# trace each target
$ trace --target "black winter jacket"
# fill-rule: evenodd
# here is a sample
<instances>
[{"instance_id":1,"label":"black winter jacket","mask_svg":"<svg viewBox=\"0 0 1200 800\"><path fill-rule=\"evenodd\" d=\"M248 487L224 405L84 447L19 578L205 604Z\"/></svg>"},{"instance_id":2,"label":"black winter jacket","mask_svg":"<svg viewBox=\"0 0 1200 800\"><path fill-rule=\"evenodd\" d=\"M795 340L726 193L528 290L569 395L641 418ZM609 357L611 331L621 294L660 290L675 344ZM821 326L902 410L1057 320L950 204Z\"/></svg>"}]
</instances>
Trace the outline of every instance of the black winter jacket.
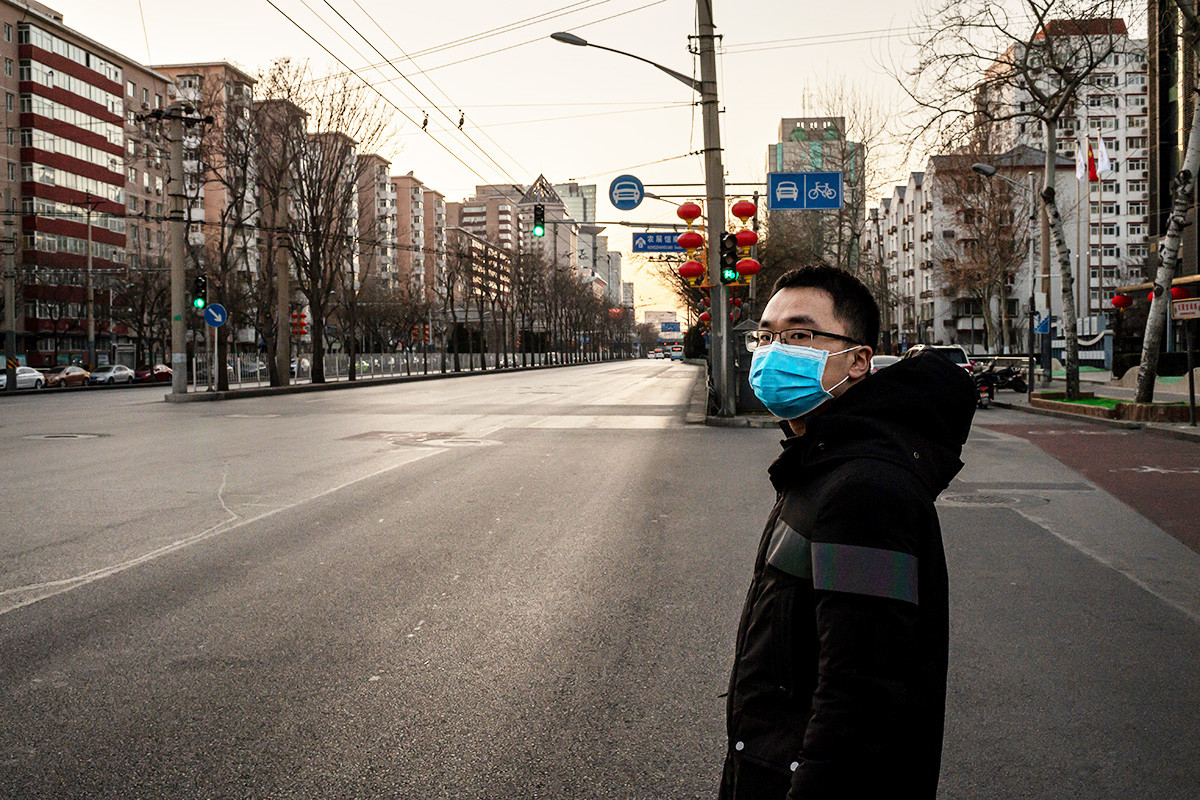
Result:
<instances>
[{"instance_id":1,"label":"black winter jacket","mask_svg":"<svg viewBox=\"0 0 1200 800\"><path fill-rule=\"evenodd\" d=\"M721 787L721 800L935 798L940 769L948 655L948 576L934 500L962 467L959 458L975 409L974 385L966 371L934 353L899 361L856 384L806 420L805 434L787 438L768 474L779 496L762 537L739 628L728 697L729 746Z\"/></svg>"}]
</instances>

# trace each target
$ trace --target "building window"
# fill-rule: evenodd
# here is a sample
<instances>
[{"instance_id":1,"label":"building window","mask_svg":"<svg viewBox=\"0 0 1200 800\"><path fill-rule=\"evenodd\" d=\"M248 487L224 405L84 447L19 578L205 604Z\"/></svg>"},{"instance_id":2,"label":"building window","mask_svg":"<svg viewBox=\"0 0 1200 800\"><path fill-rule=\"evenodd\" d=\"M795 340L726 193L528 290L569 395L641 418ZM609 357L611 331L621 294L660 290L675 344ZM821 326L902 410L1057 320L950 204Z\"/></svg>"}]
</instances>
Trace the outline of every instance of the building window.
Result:
<instances>
[{"instance_id":1,"label":"building window","mask_svg":"<svg viewBox=\"0 0 1200 800\"><path fill-rule=\"evenodd\" d=\"M163 104L163 98L161 94L155 94L155 108L162 108Z\"/></svg>"},{"instance_id":2,"label":"building window","mask_svg":"<svg viewBox=\"0 0 1200 800\"><path fill-rule=\"evenodd\" d=\"M12 163L7 163L7 177L10 182L16 179L15 169L15 165Z\"/></svg>"},{"instance_id":3,"label":"building window","mask_svg":"<svg viewBox=\"0 0 1200 800\"><path fill-rule=\"evenodd\" d=\"M1127 76L1127 85L1134 86L1145 86L1147 83L1147 75L1144 73L1129 73Z\"/></svg>"},{"instance_id":4,"label":"building window","mask_svg":"<svg viewBox=\"0 0 1200 800\"><path fill-rule=\"evenodd\" d=\"M13 76L13 60L6 58L5 61L5 75L9 77Z\"/></svg>"},{"instance_id":5,"label":"building window","mask_svg":"<svg viewBox=\"0 0 1200 800\"><path fill-rule=\"evenodd\" d=\"M1128 191L1132 193L1145 192L1147 191L1147 182L1144 180L1134 180L1128 182Z\"/></svg>"},{"instance_id":6,"label":"building window","mask_svg":"<svg viewBox=\"0 0 1200 800\"><path fill-rule=\"evenodd\" d=\"M1143 129L1147 127L1147 117L1143 116L1128 117L1127 124L1128 128L1133 129Z\"/></svg>"},{"instance_id":7,"label":"building window","mask_svg":"<svg viewBox=\"0 0 1200 800\"><path fill-rule=\"evenodd\" d=\"M15 129L11 128L7 128L7 143L10 147L15 145Z\"/></svg>"},{"instance_id":8,"label":"building window","mask_svg":"<svg viewBox=\"0 0 1200 800\"><path fill-rule=\"evenodd\" d=\"M1120 225L1113 223L1105 223L1100 227L1102 228L1101 233L1104 236L1120 236Z\"/></svg>"},{"instance_id":9,"label":"building window","mask_svg":"<svg viewBox=\"0 0 1200 800\"><path fill-rule=\"evenodd\" d=\"M1139 94L1140 95L1127 95L1127 105L1131 108L1145 108L1147 105L1147 96Z\"/></svg>"},{"instance_id":10,"label":"building window","mask_svg":"<svg viewBox=\"0 0 1200 800\"><path fill-rule=\"evenodd\" d=\"M129 80L131 81L127 81L126 90L127 95L131 98L136 97L136 88L133 81Z\"/></svg>"},{"instance_id":11,"label":"building window","mask_svg":"<svg viewBox=\"0 0 1200 800\"><path fill-rule=\"evenodd\" d=\"M4 39L7 43L12 41L12 26L6 23L4 26Z\"/></svg>"},{"instance_id":12,"label":"building window","mask_svg":"<svg viewBox=\"0 0 1200 800\"><path fill-rule=\"evenodd\" d=\"M1146 223L1131 223L1128 227L1128 235L1131 237L1142 236L1146 235Z\"/></svg>"},{"instance_id":13,"label":"building window","mask_svg":"<svg viewBox=\"0 0 1200 800\"><path fill-rule=\"evenodd\" d=\"M1131 216L1143 216L1147 214L1147 204L1144 202L1130 202L1128 205L1128 209L1127 214Z\"/></svg>"},{"instance_id":14,"label":"building window","mask_svg":"<svg viewBox=\"0 0 1200 800\"><path fill-rule=\"evenodd\" d=\"M6 93L6 110L11 113L14 109L14 95L11 93Z\"/></svg>"},{"instance_id":15,"label":"building window","mask_svg":"<svg viewBox=\"0 0 1200 800\"><path fill-rule=\"evenodd\" d=\"M1101 213L1108 215L1115 215L1119 214L1119 204L1115 202L1106 202L1102 204Z\"/></svg>"},{"instance_id":16,"label":"building window","mask_svg":"<svg viewBox=\"0 0 1200 800\"><path fill-rule=\"evenodd\" d=\"M1143 136L1127 137L1127 148L1131 150L1139 148L1146 148L1147 137Z\"/></svg>"},{"instance_id":17,"label":"building window","mask_svg":"<svg viewBox=\"0 0 1200 800\"><path fill-rule=\"evenodd\" d=\"M142 103L148 105L149 101L149 92L147 88L142 88Z\"/></svg>"}]
</instances>

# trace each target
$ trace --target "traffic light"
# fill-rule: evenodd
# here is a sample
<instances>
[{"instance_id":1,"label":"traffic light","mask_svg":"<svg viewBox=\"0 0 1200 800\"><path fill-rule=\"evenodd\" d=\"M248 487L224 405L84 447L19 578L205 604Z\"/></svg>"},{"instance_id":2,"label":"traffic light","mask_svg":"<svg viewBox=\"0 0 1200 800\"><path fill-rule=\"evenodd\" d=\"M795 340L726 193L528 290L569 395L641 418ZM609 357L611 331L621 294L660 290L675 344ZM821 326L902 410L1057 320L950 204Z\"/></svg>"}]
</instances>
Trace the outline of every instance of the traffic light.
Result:
<instances>
[{"instance_id":1,"label":"traffic light","mask_svg":"<svg viewBox=\"0 0 1200 800\"><path fill-rule=\"evenodd\" d=\"M194 280L192 305L196 310L203 310L207 305L207 278L203 275L198 275Z\"/></svg>"},{"instance_id":2,"label":"traffic light","mask_svg":"<svg viewBox=\"0 0 1200 800\"><path fill-rule=\"evenodd\" d=\"M533 212L533 224L532 233L534 237L543 237L545 232L545 209L543 204L535 204Z\"/></svg>"},{"instance_id":3,"label":"traffic light","mask_svg":"<svg viewBox=\"0 0 1200 800\"><path fill-rule=\"evenodd\" d=\"M739 276L736 266L738 259L738 246L737 235L730 233L722 233L720 243L720 279L722 283L727 285L739 281Z\"/></svg>"}]
</instances>

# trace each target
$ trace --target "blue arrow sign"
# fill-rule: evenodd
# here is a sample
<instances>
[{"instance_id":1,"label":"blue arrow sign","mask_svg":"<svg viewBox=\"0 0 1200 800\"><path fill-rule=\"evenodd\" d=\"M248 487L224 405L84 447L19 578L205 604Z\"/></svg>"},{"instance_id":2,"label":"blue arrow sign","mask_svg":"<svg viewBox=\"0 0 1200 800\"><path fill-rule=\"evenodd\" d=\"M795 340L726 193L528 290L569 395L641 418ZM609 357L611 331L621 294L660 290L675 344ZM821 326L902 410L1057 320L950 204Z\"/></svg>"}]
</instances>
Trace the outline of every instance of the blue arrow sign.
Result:
<instances>
[{"instance_id":1,"label":"blue arrow sign","mask_svg":"<svg viewBox=\"0 0 1200 800\"><path fill-rule=\"evenodd\" d=\"M641 232L635 232L632 236L633 252L638 253L670 252L674 253L683 252L677 241L679 234L675 232L656 232L645 231Z\"/></svg>"},{"instance_id":2,"label":"blue arrow sign","mask_svg":"<svg viewBox=\"0 0 1200 800\"><path fill-rule=\"evenodd\" d=\"M810 173L768 173L768 209L773 210L826 210L843 208L843 172L812 172Z\"/></svg>"},{"instance_id":3,"label":"blue arrow sign","mask_svg":"<svg viewBox=\"0 0 1200 800\"><path fill-rule=\"evenodd\" d=\"M205 320L208 325L212 327L219 327L223 325L227 319L228 315L226 310L222 305L214 303L207 306L204 313Z\"/></svg>"},{"instance_id":4,"label":"blue arrow sign","mask_svg":"<svg viewBox=\"0 0 1200 800\"><path fill-rule=\"evenodd\" d=\"M645 195L644 187L641 181L633 175L621 175L614 179L610 185L609 192L610 203L619 210L628 211L638 207Z\"/></svg>"},{"instance_id":5,"label":"blue arrow sign","mask_svg":"<svg viewBox=\"0 0 1200 800\"><path fill-rule=\"evenodd\" d=\"M1048 316L1043 317L1039 315L1040 320L1035 327L1035 334L1049 334L1050 330L1050 317Z\"/></svg>"}]
</instances>

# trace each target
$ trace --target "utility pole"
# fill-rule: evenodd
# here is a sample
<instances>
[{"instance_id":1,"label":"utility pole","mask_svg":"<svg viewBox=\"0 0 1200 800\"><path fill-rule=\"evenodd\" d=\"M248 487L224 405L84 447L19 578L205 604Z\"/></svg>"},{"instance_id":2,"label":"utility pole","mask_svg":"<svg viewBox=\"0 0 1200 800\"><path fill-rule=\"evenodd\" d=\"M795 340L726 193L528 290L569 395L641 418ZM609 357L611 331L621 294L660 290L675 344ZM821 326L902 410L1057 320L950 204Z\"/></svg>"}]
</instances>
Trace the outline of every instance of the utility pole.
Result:
<instances>
[{"instance_id":1,"label":"utility pole","mask_svg":"<svg viewBox=\"0 0 1200 800\"><path fill-rule=\"evenodd\" d=\"M13 365L16 359L16 321L17 317L16 302L16 272L14 262L16 243L13 231L13 219L4 218L4 235L0 242L3 246L5 307L5 358L6 392L11 394L16 392L16 370Z\"/></svg>"},{"instance_id":2,"label":"utility pole","mask_svg":"<svg viewBox=\"0 0 1200 800\"><path fill-rule=\"evenodd\" d=\"M717 416L732 417L735 413L728 311L728 292L721 280L719 237L726 231L724 174L720 141L715 48L715 26L713 21L711 0L697 0L699 59L700 63L702 120L705 157L706 208L708 242L707 253L712 323L711 356Z\"/></svg>"},{"instance_id":3,"label":"utility pole","mask_svg":"<svg viewBox=\"0 0 1200 800\"><path fill-rule=\"evenodd\" d=\"M276 370L281 386L291 385L290 361L291 357L290 319L290 301L291 297L290 276L290 238L287 233L275 233L276 239L275 266L276 270L275 278L277 299L276 316ZM285 224L287 217L287 199L290 194L290 182L285 179L276 204L274 225L277 229ZM299 378L299 347L297 343L297 382ZM290 224L286 227L290 230Z\"/></svg>"},{"instance_id":4,"label":"utility pole","mask_svg":"<svg viewBox=\"0 0 1200 800\"><path fill-rule=\"evenodd\" d=\"M168 106L169 136L169 187L171 228L170 233L171 287L171 339L172 395L181 395L187 392L187 355L185 313L185 244L186 230L185 213L186 191L184 184L183 155L184 119L185 107L184 103L176 102Z\"/></svg>"}]
</instances>

